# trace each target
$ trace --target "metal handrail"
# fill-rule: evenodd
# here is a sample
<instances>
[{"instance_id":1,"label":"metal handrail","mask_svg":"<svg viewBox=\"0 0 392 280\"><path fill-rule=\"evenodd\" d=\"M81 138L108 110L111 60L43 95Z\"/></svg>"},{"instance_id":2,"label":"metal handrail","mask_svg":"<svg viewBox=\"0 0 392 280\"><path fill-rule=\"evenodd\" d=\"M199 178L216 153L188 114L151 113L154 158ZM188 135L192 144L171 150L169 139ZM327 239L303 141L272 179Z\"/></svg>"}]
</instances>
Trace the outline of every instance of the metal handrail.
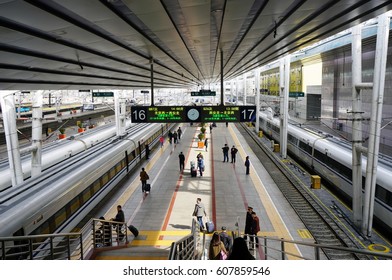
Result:
<instances>
[{"instance_id":1,"label":"metal handrail","mask_svg":"<svg viewBox=\"0 0 392 280\"><path fill-rule=\"evenodd\" d=\"M282 260L286 260L290 257L306 260L320 260L323 254L321 254L322 250L333 250L337 252L347 252L364 256L370 259L392 260L392 254L388 253L381 253L363 249L341 247L330 245L326 245L309 242L289 240L281 238L277 238L264 236L256 236L260 239L258 244L263 250L265 260L270 259ZM286 250L287 244L299 245L307 247L313 248L313 254L308 257L301 256L303 255L294 254ZM244 235L251 237L247 239L249 243L249 248L253 248L257 243L252 241L252 238L257 237L254 235ZM256 254L256 250L253 250L253 253Z\"/></svg>"},{"instance_id":2,"label":"metal handrail","mask_svg":"<svg viewBox=\"0 0 392 280\"><path fill-rule=\"evenodd\" d=\"M82 233L49 234L26 236L0 237L1 254L0 259L5 260L15 259L17 260L21 259L40 260L54 259L58 260L71 259L83 259L83 249Z\"/></svg>"},{"instance_id":3,"label":"metal handrail","mask_svg":"<svg viewBox=\"0 0 392 280\"><path fill-rule=\"evenodd\" d=\"M190 234L171 244L169 255L169 260L191 260L200 259L202 252L201 248L205 249L204 248L205 241L204 239L203 244L200 244L200 229L196 217L192 218L192 229Z\"/></svg>"}]
</instances>

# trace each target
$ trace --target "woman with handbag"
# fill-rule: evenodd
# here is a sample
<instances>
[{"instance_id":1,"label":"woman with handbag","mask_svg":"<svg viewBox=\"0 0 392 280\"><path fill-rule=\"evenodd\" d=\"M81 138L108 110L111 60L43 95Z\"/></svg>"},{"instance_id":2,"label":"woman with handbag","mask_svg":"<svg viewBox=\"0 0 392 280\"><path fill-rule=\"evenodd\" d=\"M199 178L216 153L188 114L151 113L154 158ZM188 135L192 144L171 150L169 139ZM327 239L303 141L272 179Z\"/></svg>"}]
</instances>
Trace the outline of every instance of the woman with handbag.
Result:
<instances>
[{"instance_id":1,"label":"woman with handbag","mask_svg":"<svg viewBox=\"0 0 392 280\"><path fill-rule=\"evenodd\" d=\"M209 248L209 259L212 260L226 260L228 255L228 253L223 243L220 239L219 233L218 232L214 232L214 233L211 240Z\"/></svg>"}]
</instances>

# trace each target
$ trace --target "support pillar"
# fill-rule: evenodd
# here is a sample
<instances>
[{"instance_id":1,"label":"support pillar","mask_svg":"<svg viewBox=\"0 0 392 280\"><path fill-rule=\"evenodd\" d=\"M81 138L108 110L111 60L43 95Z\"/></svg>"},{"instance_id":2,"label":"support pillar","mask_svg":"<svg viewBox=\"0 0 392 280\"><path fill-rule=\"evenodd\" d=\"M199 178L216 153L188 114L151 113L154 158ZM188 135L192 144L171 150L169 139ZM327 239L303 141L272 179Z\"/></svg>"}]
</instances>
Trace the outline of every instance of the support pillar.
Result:
<instances>
[{"instance_id":1,"label":"support pillar","mask_svg":"<svg viewBox=\"0 0 392 280\"><path fill-rule=\"evenodd\" d=\"M32 178L36 177L41 174L42 170L42 117L43 91L37 91L33 93L32 112L32 150L31 154L32 158L31 166L31 176Z\"/></svg>"},{"instance_id":2,"label":"support pillar","mask_svg":"<svg viewBox=\"0 0 392 280\"><path fill-rule=\"evenodd\" d=\"M255 131L258 136L259 130L259 120L260 102L260 68L258 68L254 71L255 79L255 96L256 114L256 118Z\"/></svg>"},{"instance_id":3,"label":"support pillar","mask_svg":"<svg viewBox=\"0 0 392 280\"><path fill-rule=\"evenodd\" d=\"M123 98L122 93L122 92L117 91L115 92L114 93L115 105L115 109L116 129L116 136L121 138L121 137L125 136L126 132L125 133L126 125L126 117L125 112L126 114L126 109L125 98Z\"/></svg>"},{"instance_id":4,"label":"support pillar","mask_svg":"<svg viewBox=\"0 0 392 280\"><path fill-rule=\"evenodd\" d=\"M362 227L363 233L370 237L372 233L375 191L377 171L380 136L384 91L386 67L390 19L386 14L382 14L378 20L378 25L375 58L375 65L373 81L373 86L372 107L370 123L369 140L366 173L365 189L364 212Z\"/></svg>"},{"instance_id":5,"label":"support pillar","mask_svg":"<svg viewBox=\"0 0 392 280\"><path fill-rule=\"evenodd\" d=\"M9 162L12 184L12 186L17 186L23 182L23 175L20 154L19 148L19 144L17 132L16 119L16 110L13 95L7 95L0 98L4 127L6 140L7 150Z\"/></svg>"},{"instance_id":6,"label":"support pillar","mask_svg":"<svg viewBox=\"0 0 392 280\"><path fill-rule=\"evenodd\" d=\"M285 159L287 156L287 138L288 116L289 87L290 67L290 55L286 55L280 62L280 77L279 81L280 85L280 153L282 158Z\"/></svg>"}]
</instances>

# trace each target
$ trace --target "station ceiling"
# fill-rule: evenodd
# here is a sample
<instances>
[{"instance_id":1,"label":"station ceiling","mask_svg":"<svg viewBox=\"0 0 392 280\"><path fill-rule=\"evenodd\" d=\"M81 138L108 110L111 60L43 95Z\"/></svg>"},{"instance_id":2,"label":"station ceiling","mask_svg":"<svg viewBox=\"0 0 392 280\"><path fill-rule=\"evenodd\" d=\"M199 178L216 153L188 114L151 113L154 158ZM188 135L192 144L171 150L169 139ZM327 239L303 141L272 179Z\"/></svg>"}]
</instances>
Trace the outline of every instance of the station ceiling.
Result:
<instances>
[{"instance_id":1,"label":"station ceiling","mask_svg":"<svg viewBox=\"0 0 392 280\"><path fill-rule=\"evenodd\" d=\"M0 90L69 89L97 89L101 88L120 89L150 88L152 80L155 88L207 86L211 83L220 84L222 67L224 80L228 80L328 37L392 9L392 1L330 0L254 0L48 0L0 0Z\"/></svg>"}]
</instances>

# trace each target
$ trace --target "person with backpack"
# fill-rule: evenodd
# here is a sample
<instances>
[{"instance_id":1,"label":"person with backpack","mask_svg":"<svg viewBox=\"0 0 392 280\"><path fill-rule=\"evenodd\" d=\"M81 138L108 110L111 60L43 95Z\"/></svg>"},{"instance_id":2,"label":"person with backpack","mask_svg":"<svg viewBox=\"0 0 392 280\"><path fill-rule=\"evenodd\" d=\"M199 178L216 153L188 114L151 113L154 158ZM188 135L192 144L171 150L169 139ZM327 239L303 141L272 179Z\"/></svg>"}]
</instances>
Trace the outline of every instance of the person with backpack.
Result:
<instances>
[{"instance_id":1,"label":"person with backpack","mask_svg":"<svg viewBox=\"0 0 392 280\"><path fill-rule=\"evenodd\" d=\"M149 176L143 167L142 170L140 173L140 180L142 184L142 192L144 193L146 190L147 181L149 178Z\"/></svg>"},{"instance_id":2,"label":"person with backpack","mask_svg":"<svg viewBox=\"0 0 392 280\"><path fill-rule=\"evenodd\" d=\"M226 231L227 228L224 226L222 226L221 229L222 230L220 234L220 238L224 245L227 252L230 253L232 246L232 240L231 238Z\"/></svg>"}]
</instances>

